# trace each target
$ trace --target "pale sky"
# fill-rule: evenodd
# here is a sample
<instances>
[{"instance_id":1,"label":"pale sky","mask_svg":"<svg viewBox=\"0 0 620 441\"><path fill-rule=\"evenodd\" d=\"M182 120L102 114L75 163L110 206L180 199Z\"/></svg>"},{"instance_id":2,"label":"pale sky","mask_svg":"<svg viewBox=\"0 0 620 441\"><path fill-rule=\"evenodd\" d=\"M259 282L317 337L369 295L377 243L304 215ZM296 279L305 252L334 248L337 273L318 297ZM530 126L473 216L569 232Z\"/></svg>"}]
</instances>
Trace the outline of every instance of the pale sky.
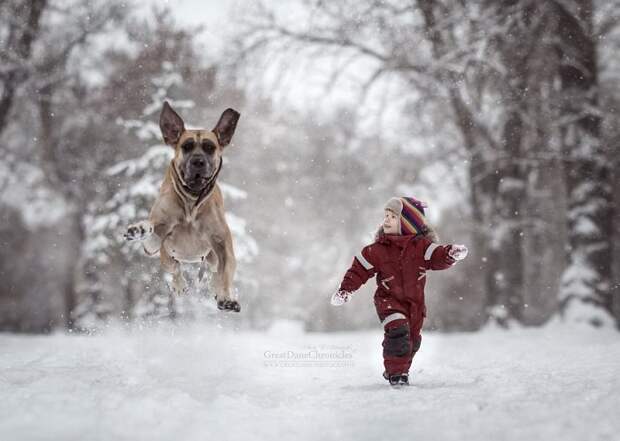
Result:
<instances>
[{"instance_id":1,"label":"pale sky","mask_svg":"<svg viewBox=\"0 0 620 441\"><path fill-rule=\"evenodd\" d=\"M222 0L147 0L140 2L141 7L146 11L151 5L167 6L172 9L179 23L186 23L190 25L200 25L204 27L204 31L201 33L200 42L212 54L219 55L224 47L226 40L231 37L234 29L234 24L230 17L230 12L238 2Z\"/></svg>"}]
</instances>

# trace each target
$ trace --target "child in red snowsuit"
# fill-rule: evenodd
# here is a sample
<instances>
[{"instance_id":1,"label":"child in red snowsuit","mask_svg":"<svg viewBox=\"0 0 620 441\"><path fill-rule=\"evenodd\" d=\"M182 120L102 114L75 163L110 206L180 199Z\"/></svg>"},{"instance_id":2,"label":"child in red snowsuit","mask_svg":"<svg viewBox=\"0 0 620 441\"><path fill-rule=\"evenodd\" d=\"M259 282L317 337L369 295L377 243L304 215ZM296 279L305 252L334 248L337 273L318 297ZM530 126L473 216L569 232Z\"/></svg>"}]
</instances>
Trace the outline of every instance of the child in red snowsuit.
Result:
<instances>
[{"instance_id":1,"label":"child in red snowsuit","mask_svg":"<svg viewBox=\"0 0 620 441\"><path fill-rule=\"evenodd\" d=\"M402 197L390 199L385 207L384 223L377 233L374 243L365 247L354 259L352 265L346 273L338 291L332 296L331 303L336 306L341 305L349 300L352 292L356 291L371 277L376 275L377 288L374 298L375 308L384 328L383 353L385 370L384 376L392 385L408 384L408 373L413 357L420 347L421 339L420 333L426 313L424 294L426 270L445 270L467 255L467 248L462 245L437 245L437 235L429 226L424 216L425 204L413 198Z\"/></svg>"}]
</instances>

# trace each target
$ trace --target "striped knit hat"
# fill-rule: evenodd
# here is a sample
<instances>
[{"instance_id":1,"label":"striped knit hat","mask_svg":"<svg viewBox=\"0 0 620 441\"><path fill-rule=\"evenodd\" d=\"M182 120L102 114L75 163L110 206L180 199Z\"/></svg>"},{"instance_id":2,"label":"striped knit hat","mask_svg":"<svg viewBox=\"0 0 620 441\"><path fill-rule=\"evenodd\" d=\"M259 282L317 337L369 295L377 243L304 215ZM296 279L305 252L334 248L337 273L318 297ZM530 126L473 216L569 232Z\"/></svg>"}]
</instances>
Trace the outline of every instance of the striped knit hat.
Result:
<instances>
[{"instance_id":1,"label":"striped knit hat","mask_svg":"<svg viewBox=\"0 0 620 441\"><path fill-rule=\"evenodd\" d=\"M393 197L385 204L385 209L391 211L400 216L399 234L404 235L427 235L431 241L435 242L439 239L436 234L429 224L425 216L425 208L427 208L427 204L412 197Z\"/></svg>"}]
</instances>

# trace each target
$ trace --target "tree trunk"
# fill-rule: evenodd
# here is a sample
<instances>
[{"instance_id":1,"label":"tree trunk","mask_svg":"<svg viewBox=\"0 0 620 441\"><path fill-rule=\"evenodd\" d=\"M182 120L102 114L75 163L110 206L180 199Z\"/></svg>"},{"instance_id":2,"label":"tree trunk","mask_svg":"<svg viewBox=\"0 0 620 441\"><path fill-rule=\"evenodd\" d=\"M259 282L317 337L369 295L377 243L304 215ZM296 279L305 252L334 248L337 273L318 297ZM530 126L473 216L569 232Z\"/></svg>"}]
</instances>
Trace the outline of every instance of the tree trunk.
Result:
<instances>
[{"instance_id":1,"label":"tree trunk","mask_svg":"<svg viewBox=\"0 0 620 441\"><path fill-rule=\"evenodd\" d=\"M76 197L70 190L70 183L62 181L59 168L64 166L60 161L57 151L60 141L55 129L53 114L54 113L53 100L55 89L53 83L49 83L39 90L38 100L39 120L41 124L41 144L40 159L41 167L45 172L45 177L50 188L55 188L61 191L65 199L72 208L68 216L68 224L72 226L69 231L71 232L70 237L64 237L65 242L70 245L74 257L67 263L68 269L64 283L64 324L67 329L74 329L74 312L77 302L77 281L76 272L79 267L75 264L80 260L81 248L85 238L85 233L82 221L82 217L85 210L85 202Z\"/></svg>"},{"instance_id":2,"label":"tree trunk","mask_svg":"<svg viewBox=\"0 0 620 441\"><path fill-rule=\"evenodd\" d=\"M498 297L493 304L502 305L506 310L506 318L523 322L524 275L523 250L523 224L522 220L525 200L525 172L520 162L523 155L522 141L524 128L520 109L516 109L510 112L504 126L502 145L506 163L500 166L500 179L497 197L498 220L495 226L496 236L492 246L498 259L498 267L494 275L497 284L496 291Z\"/></svg>"},{"instance_id":3,"label":"tree trunk","mask_svg":"<svg viewBox=\"0 0 620 441\"><path fill-rule=\"evenodd\" d=\"M495 291L497 297L490 304L495 306L498 313L494 318L501 324L505 326L510 319L522 323L524 319L525 287L524 234L524 215L527 205L527 181L529 172L526 157L526 140L533 139L537 128L532 124L525 124L533 119L532 108L536 105L538 89L534 83L541 78L533 72L531 66L537 67L536 61L538 40L543 29L537 22L543 12L532 3L519 0L505 0L499 3L493 2L486 5L487 8L495 8L495 15L490 21L491 26L498 26L508 30L507 35L495 37L499 58L505 68L503 85L500 89L504 119L499 145L497 171L500 177L497 190L497 209L496 220L493 225L495 232L491 245L498 262L494 277L497 284Z\"/></svg>"},{"instance_id":4,"label":"tree trunk","mask_svg":"<svg viewBox=\"0 0 620 441\"><path fill-rule=\"evenodd\" d=\"M498 248L493 245L490 228L497 219L496 201L499 182L499 174L495 173L496 165L490 154L496 146L484 128L480 126L471 110L461 95L460 86L462 79L453 71L440 72L443 82L446 86L456 125L462 135L465 148L470 153L469 178L470 205L475 226L472 236L474 250L480 259L480 269L484 271L486 307L483 313L490 317L494 317L501 323L505 322L511 309L503 307L505 294L499 291L497 278L501 263ZM427 37L432 47L434 57L438 60L447 52L447 42L436 24L435 14L436 2L432 0L417 0L424 19Z\"/></svg>"},{"instance_id":5,"label":"tree trunk","mask_svg":"<svg viewBox=\"0 0 620 441\"><path fill-rule=\"evenodd\" d=\"M591 0L572 3L571 11L566 4L556 5L559 22L557 51L559 56L558 74L561 86L561 117L560 138L565 162L564 175L568 198L568 234L569 238L568 265L562 277L560 294L561 312L567 319L600 325L611 319L612 301L610 286L612 267L612 216L611 171L605 146L601 141L601 119L598 107L598 95L596 45L592 31L593 25L593 6Z\"/></svg>"}]
</instances>

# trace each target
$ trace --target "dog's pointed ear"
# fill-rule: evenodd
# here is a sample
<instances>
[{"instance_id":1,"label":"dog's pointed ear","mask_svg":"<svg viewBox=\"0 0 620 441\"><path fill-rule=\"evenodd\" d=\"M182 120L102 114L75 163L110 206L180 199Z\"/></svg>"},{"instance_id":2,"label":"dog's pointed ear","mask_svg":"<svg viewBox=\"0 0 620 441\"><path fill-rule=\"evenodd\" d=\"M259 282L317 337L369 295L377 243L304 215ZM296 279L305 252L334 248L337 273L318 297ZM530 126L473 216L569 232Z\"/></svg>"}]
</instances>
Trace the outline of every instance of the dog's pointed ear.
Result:
<instances>
[{"instance_id":1,"label":"dog's pointed ear","mask_svg":"<svg viewBox=\"0 0 620 441\"><path fill-rule=\"evenodd\" d=\"M240 114L236 111L234 109L228 108L222 114L220 118L213 131L217 137L220 146L224 147L229 144L232 138L235 131L238 120L239 120Z\"/></svg>"},{"instance_id":2,"label":"dog's pointed ear","mask_svg":"<svg viewBox=\"0 0 620 441\"><path fill-rule=\"evenodd\" d=\"M184 130L184 123L182 119L172 108L167 101L165 101L160 116L159 124L165 143L174 147L180 138Z\"/></svg>"}]
</instances>

